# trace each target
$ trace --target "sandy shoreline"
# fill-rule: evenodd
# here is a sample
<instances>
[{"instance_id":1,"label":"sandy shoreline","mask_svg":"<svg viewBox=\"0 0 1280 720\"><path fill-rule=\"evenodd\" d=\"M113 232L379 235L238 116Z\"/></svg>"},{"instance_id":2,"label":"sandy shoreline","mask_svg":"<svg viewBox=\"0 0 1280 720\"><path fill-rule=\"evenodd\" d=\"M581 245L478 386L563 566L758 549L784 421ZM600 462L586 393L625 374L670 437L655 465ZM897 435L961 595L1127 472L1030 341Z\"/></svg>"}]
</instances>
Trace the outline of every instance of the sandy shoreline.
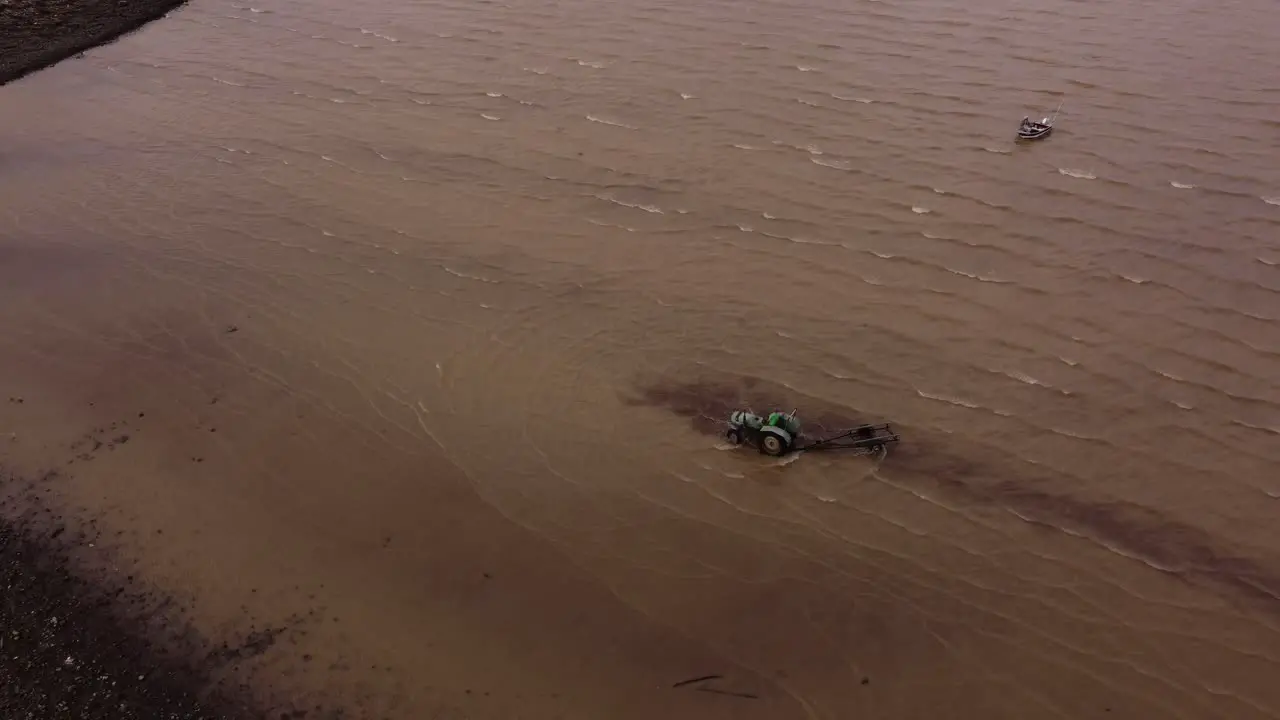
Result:
<instances>
[{"instance_id":1,"label":"sandy shoreline","mask_svg":"<svg viewBox=\"0 0 1280 720\"><path fill-rule=\"evenodd\" d=\"M12 0L0 5L0 86L9 83L95 47L110 42L155 20L183 4L184 0Z\"/></svg>"},{"instance_id":2,"label":"sandy shoreline","mask_svg":"<svg viewBox=\"0 0 1280 720\"><path fill-rule=\"evenodd\" d=\"M78 528L40 500L58 476L51 471L34 480L23 480L0 467L0 582L5 588L5 602L0 604L0 714L6 717L143 718L233 719L265 716L248 696L236 700L213 683L213 673L236 654L211 650L164 607L168 599L98 561L96 568L76 559L77 551L103 543L91 529ZM16 0L0 6L0 85L12 82L137 29L183 3L175 0L124 0L84 1ZM18 407L26 401L20 396L9 396L6 403ZM307 712L286 708L284 716L303 717Z\"/></svg>"}]
</instances>

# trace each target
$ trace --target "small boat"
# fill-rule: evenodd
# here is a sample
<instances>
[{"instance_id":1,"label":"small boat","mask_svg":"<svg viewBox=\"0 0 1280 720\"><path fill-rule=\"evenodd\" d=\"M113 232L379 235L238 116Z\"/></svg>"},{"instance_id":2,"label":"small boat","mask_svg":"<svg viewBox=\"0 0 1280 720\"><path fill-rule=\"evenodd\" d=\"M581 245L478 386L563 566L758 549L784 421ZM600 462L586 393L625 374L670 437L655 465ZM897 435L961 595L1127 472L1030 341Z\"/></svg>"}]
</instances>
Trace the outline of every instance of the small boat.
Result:
<instances>
[{"instance_id":1,"label":"small boat","mask_svg":"<svg viewBox=\"0 0 1280 720\"><path fill-rule=\"evenodd\" d=\"M1018 128L1017 135L1019 139L1028 140L1034 140L1041 139L1049 135L1053 130L1054 123L1063 103L1060 102L1059 106L1051 117L1045 117L1038 121L1031 120L1029 116L1024 116Z\"/></svg>"},{"instance_id":2,"label":"small boat","mask_svg":"<svg viewBox=\"0 0 1280 720\"><path fill-rule=\"evenodd\" d=\"M1040 121L1032 121L1028 117L1024 117L1018 129L1017 133L1018 139L1033 140L1044 138L1052 132L1053 128L1052 120L1049 118L1045 118Z\"/></svg>"}]
</instances>

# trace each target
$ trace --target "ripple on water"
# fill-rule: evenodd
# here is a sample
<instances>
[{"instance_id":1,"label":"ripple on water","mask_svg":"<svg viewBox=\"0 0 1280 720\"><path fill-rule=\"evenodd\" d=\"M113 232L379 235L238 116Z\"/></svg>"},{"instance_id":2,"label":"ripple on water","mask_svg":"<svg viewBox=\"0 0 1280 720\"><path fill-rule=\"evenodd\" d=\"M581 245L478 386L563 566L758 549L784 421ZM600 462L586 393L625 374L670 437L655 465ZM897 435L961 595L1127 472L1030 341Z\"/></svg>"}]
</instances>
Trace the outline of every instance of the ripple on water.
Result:
<instances>
[{"instance_id":1,"label":"ripple on water","mask_svg":"<svg viewBox=\"0 0 1280 720\"><path fill-rule=\"evenodd\" d=\"M1096 179L1096 175L1088 171L1080 169L1064 168L1058 168L1058 172L1063 175L1066 176L1079 179L1091 180Z\"/></svg>"}]
</instances>

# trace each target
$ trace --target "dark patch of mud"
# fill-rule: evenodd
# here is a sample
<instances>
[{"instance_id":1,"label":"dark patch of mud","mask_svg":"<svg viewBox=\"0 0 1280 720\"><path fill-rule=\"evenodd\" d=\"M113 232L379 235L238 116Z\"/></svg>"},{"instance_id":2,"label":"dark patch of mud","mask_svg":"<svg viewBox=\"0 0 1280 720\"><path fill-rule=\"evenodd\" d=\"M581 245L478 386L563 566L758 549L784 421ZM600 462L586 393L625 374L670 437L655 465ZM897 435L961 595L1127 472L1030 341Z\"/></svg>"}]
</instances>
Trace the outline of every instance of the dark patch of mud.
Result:
<instances>
[{"instance_id":1,"label":"dark patch of mud","mask_svg":"<svg viewBox=\"0 0 1280 720\"><path fill-rule=\"evenodd\" d=\"M95 47L108 43L157 19L183 4L186 0L4 0L0 5L0 85L6 84Z\"/></svg>"},{"instance_id":2,"label":"dark patch of mud","mask_svg":"<svg viewBox=\"0 0 1280 720\"><path fill-rule=\"evenodd\" d=\"M0 471L0 664L0 718L7 720L73 719L78 720L243 720L263 718L321 718L320 708L266 707L244 684L230 689L224 687L231 663L264 653L280 633L278 629L251 634L237 648L212 648L175 616L173 600L143 586L131 576L116 578L100 567L111 562L85 563L82 556L109 554L92 531L74 528L42 501L41 495L56 478L52 473L36 481L21 481Z\"/></svg>"},{"instance_id":3,"label":"dark patch of mud","mask_svg":"<svg viewBox=\"0 0 1280 720\"><path fill-rule=\"evenodd\" d=\"M963 508L991 508L1015 512L1019 517L1053 531L1069 531L1243 607L1280 617L1280 569L1265 561L1248 557L1199 527L1166 516L1157 510L1121 499L1086 498L1068 491L1077 484L1071 477L983 448L984 458L971 457L980 450L962 448L943 434L918 428L901 427L902 445L895 447L881 473L887 481L938 495ZM892 418L857 418L857 412L756 378L734 376L715 380L674 380L667 378L638 382L624 401L631 405L660 408L687 419L698 432L719 436L730 411L750 407L757 412L798 407L807 432L813 435L866 422L881 422Z\"/></svg>"}]
</instances>

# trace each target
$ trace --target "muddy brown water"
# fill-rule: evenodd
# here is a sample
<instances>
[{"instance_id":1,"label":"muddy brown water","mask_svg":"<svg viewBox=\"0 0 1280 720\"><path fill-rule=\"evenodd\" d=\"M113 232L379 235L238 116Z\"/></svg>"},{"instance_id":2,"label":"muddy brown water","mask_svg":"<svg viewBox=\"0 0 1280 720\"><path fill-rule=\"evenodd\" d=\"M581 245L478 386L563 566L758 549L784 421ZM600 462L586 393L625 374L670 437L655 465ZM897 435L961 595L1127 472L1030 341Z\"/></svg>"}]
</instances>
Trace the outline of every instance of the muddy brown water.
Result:
<instances>
[{"instance_id":1,"label":"muddy brown water","mask_svg":"<svg viewBox=\"0 0 1280 720\"><path fill-rule=\"evenodd\" d=\"M196 3L118 43L4 88L0 160L0 397L0 451L11 466L63 469L61 500L123 532L120 548L150 580L182 596L194 622L211 636L311 618L253 662L261 682L289 695L341 700L365 717L700 718L1262 718L1280 715L1280 329L1280 98L1270 5L885 2L340 4ZM846 421L893 421L904 440L884 461L813 453L779 461L722 446L716 424L730 408L776 404L828 429ZM1065 97L1056 133L1042 143L1013 142L1018 119L1051 113Z\"/></svg>"}]
</instances>

